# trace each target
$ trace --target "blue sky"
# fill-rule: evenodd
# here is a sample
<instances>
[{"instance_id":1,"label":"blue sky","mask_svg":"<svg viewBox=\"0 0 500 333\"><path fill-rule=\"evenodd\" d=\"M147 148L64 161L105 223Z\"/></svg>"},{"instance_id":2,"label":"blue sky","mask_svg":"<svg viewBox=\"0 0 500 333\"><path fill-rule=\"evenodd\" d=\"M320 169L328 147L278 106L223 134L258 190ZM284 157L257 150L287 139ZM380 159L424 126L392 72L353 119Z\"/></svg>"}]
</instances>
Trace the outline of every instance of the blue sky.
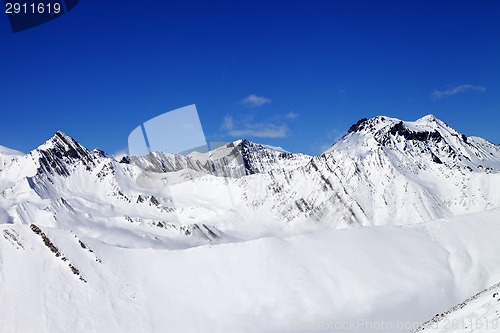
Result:
<instances>
[{"instance_id":1,"label":"blue sky","mask_svg":"<svg viewBox=\"0 0 500 333\"><path fill-rule=\"evenodd\" d=\"M1 115L0 145L28 152L60 129L91 149L97 146L111 154L126 149L128 134L139 124L166 111L195 103L208 141L229 141L244 137L253 141L281 146L292 151L316 154L330 145L360 118L385 115L411 121L430 113L467 135L478 135L498 144L500 138L500 1L247 1L99 1L81 0L78 6L62 17L38 27L17 33L10 32L6 15L0 12L0 45L2 56L0 109Z\"/></svg>"}]
</instances>

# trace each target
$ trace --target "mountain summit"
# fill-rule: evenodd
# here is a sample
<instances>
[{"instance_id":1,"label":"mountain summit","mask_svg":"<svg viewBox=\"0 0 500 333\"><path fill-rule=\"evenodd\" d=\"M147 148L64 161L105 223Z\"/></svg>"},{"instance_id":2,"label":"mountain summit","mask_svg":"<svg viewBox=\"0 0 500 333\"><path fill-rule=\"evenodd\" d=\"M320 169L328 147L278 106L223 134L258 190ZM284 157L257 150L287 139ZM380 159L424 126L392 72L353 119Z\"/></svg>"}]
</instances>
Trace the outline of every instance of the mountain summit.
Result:
<instances>
[{"instance_id":1,"label":"mountain summit","mask_svg":"<svg viewBox=\"0 0 500 333\"><path fill-rule=\"evenodd\" d=\"M89 168L94 165L92 155L86 148L79 144L76 140L62 132L58 131L48 140L46 142L30 153L33 157L37 158L41 168L40 172L45 172L51 174L56 174L64 176L70 176L70 171L68 165L76 163L81 163Z\"/></svg>"},{"instance_id":2,"label":"mountain summit","mask_svg":"<svg viewBox=\"0 0 500 333\"><path fill-rule=\"evenodd\" d=\"M500 147L480 138L474 137L467 137L450 127L445 123L432 115L428 115L413 122L402 121L398 119L380 116L369 119L364 118L351 126L347 134L324 153L330 153L334 151L352 151L351 156L358 155L363 156L365 151L375 151L382 146L395 158L402 164L408 163L422 164L426 160L452 167L463 167L477 171L486 170L491 171L499 166L500 160Z\"/></svg>"}]
</instances>

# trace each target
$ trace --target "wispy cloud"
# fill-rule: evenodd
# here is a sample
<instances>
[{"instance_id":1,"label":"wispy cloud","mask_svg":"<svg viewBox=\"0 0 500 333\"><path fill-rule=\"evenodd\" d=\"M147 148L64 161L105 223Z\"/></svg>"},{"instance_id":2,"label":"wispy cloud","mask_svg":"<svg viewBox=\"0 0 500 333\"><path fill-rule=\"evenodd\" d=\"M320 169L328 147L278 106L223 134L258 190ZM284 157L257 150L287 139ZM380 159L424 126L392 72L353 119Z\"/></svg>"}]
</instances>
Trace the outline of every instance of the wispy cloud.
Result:
<instances>
[{"instance_id":1,"label":"wispy cloud","mask_svg":"<svg viewBox=\"0 0 500 333\"><path fill-rule=\"evenodd\" d=\"M282 138L287 136L289 131L288 127L284 124L264 123L251 123L247 121L240 124L235 124L233 117L228 115L224 117L222 127L223 130L227 131L227 135L240 138L247 137L272 138Z\"/></svg>"},{"instance_id":2,"label":"wispy cloud","mask_svg":"<svg viewBox=\"0 0 500 333\"><path fill-rule=\"evenodd\" d=\"M258 96L254 94L252 94L248 96L243 99L239 102L247 106L252 107L258 107L262 106L266 104L269 104L273 101L270 99L262 96Z\"/></svg>"},{"instance_id":3,"label":"wispy cloud","mask_svg":"<svg viewBox=\"0 0 500 333\"><path fill-rule=\"evenodd\" d=\"M291 120L295 119L299 117L299 113L295 112L289 112L284 115L284 118Z\"/></svg>"},{"instance_id":4,"label":"wispy cloud","mask_svg":"<svg viewBox=\"0 0 500 333\"><path fill-rule=\"evenodd\" d=\"M435 90L431 95L431 99L435 101L435 100L439 100L445 98L458 94L472 91L473 92L482 92L486 91L486 88L482 86L478 86L467 84L463 84L465 85L461 85L450 88L446 90Z\"/></svg>"}]
</instances>

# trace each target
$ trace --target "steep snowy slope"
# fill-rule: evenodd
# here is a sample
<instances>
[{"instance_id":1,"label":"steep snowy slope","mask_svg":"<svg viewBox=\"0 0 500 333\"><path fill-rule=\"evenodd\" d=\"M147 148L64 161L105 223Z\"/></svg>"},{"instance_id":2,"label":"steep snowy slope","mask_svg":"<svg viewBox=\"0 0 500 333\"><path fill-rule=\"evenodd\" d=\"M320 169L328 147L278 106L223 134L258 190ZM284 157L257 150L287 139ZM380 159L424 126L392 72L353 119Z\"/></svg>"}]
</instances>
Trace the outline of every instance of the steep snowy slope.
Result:
<instances>
[{"instance_id":1,"label":"steep snowy slope","mask_svg":"<svg viewBox=\"0 0 500 333\"><path fill-rule=\"evenodd\" d=\"M9 168L13 161L17 158L24 155L23 153L18 151L14 150L1 146L0 147L0 191L7 187L12 186L16 181L11 179L2 177L2 171L7 168ZM4 223L10 220L10 216L4 211L0 208L0 223Z\"/></svg>"},{"instance_id":2,"label":"steep snowy slope","mask_svg":"<svg viewBox=\"0 0 500 333\"><path fill-rule=\"evenodd\" d=\"M429 318L492 284L500 279L500 249L498 239L500 232L499 209L482 213L410 226L389 226L339 230L320 230L291 237L266 237L249 241L207 245L181 250L151 248L137 249L135 244L111 245L101 240L101 234L90 235L79 229L74 230L21 224L0 224L0 332L257 332L324 331L326 326L329 330L364 332L408 332Z\"/></svg>"}]
</instances>

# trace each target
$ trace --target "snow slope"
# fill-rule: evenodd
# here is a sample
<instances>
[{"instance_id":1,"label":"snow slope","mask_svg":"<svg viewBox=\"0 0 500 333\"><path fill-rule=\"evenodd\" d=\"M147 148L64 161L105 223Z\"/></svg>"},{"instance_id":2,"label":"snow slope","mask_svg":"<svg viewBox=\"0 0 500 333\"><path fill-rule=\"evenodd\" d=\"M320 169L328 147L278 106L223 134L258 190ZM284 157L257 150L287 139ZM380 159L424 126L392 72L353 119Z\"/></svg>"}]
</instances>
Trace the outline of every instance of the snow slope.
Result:
<instances>
[{"instance_id":1,"label":"snow slope","mask_svg":"<svg viewBox=\"0 0 500 333\"><path fill-rule=\"evenodd\" d=\"M0 331L5 332L179 332L210 332L321 331L326 326L356 325L356 332L369 332L373 326L381 331L407 332L434 314L485 288L500 278L500 250L498 240L500 233L499 209L482 213L410 226L388 226L341 230L323 230L290 237L267 237L243 242L215 243L183 250L119 247L77 231L41 227L42 232L61 253L59 258L27 224L2 225L0 241L0 314ZM72 273L69 264L77 268L80 275Z\"/></svg>"},{"instance_id":2,"label":"snow slope","mask_svg":"<svg viewBox=\"0 0 500 333\"><path fill-rule=\"evenodd\" d=\"M17 157L24 155L22 152L18 151L2 146L0 146L0 170L1 170L7 167L11 162L13 160Z\"/></svg>"},{"instance_id":3,"label":"snow slope","mask_svg":"<svg viewBox=\"0 0 500 333\"><path fill-rule=\"evenodd\" d=\"M22 152L15 150L2 146L0 146L0 155L5 156L20 156L24 155Z\"/></svg>"},{"instance_id":4,"label":"snow slope","mask_svg":"<svg viewBox=\"0 0 500 333\"><path fill-rule=\"evenodd\" d=\"M430 320L413 332L443 332L453 333L464 332L500 332L500 282L496 284L485 290L469 298L465 301L455 306L451 309L443 313L437 315L431 320Z\"/></svg>"}]
</instances>

